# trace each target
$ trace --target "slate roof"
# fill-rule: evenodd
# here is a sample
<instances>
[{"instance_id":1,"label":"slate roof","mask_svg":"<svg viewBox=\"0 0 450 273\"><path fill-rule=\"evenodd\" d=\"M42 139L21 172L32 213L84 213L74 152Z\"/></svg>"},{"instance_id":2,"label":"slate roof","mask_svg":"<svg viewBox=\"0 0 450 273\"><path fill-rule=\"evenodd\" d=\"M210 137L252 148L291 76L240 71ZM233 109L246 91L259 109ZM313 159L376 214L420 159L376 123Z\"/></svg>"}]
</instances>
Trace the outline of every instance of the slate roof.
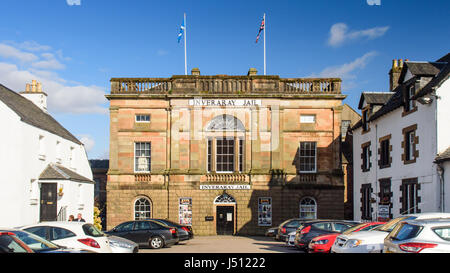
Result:
<instances>
[{"instance_id":1,"label":"slate roof","mask_svg":"<svg viewBox=\"0 0 450 273\"><path fill-rule=\"evenodd\" d=\"M89 160L90 165L92 169L108 169L109 167L109 160L107 159L102 160L98 159L91 159L93 160Z\"/></svg>"},{"instance_id":2,"label":"slate roof","mask_svg":"<svg viewBox=\"0 0 450 273\"><path fill-rule=\"evenodd\" d=\"M435 158L435 162L440 163L438 162L449 161L450 159L450 147L448 147L445 151L440 154Z\"/></svg>"},{"instance_id":3,"label":"slate roof","mask_svg":"<svg viewBox=\"0 0 450 273\"><path fill-rule=\"evenodd\" d=\"M51 162L41 174L39 177L40 180L68 180L84 182L93 182L92 180L85 177L67 168L60 165L52 164Z\"/></svg>"},{"instance_id":4,"label":"slate roof","mask_svg":"<svg viewBox=\"0 0 450 273\"><path fill-rule=\"evenodd\" d=\"M381 105L385 104L394 93L392 92L363 92L361 96L358 108L361 109L364 101L368 104L372 104Z\"/></svg>"},{"instance_id":5,"label":"slate roof","mask_svg":"<svg viewBox=\"0 0 450 273\"><path fill-rule=\"evenodd\" d=\"M403 77L400 77L399 82L401 82L408 68L414 76L429 76L434 78L413 97L413 100L432 92L434 88L439 86L449 78L450 72L450 53L435 62L405 62L402 72ZM389 99L379 110L371 115L368 121L372 121L404 105L403 91L404 85L400 84L392 91L393 95ZM350 129L353 130L362 126L362 120L360 120Z\"/></svg>"},{"instance_id":6,"label":"slate roof","mask_svg":"<svg viewBox=\"0 0 450 273\"><path fill-rule=\"evenodd\" d=\"M46 113L37 106L32 102L19 94L1 84L0 85L0 100L12 110L20 117L22 121L28 124L47 131L68 140L78 144L83 144L74 136L60 124L50 115Z\"/></svg>"}]
</instances>

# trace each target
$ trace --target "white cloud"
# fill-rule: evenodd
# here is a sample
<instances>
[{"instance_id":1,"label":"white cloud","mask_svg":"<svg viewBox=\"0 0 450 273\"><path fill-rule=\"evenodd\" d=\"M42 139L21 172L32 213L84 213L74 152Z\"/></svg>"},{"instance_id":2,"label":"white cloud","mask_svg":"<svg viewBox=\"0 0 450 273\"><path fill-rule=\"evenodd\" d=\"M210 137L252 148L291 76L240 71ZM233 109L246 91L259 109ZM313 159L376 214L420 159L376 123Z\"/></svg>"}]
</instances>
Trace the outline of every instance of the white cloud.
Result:
<instances>
[{"instance_id":1,"label":"white cloud","mask_svg":"<svg viewBox=\"0 0 450 273\"><path fill-rule=\"evenodd\" d=\"M54 73L46 71L32 70L24 70L20 69L14 64L0 62L0 83L17 92L24 91L26 83L30 83L34 79L42 83L43 91L48 94L48 108L50 112L67 113L78 113L82 114L89 113L97 113L106 114L108 109L101 105L107 102L105 96L104 89L98 86L91 85L91 86L80 85L70 86L64 84L65 80L60 78Z\"/></svg>"},{"instance_id":2,"label":"white cloud","mask_svg":"<svg viewBox=\"0 0 450 273\"><path fill-rule=\"evenodd\" d=\"M82 114L93 113L107 114L107 109L104 105L107 101L105 97L104 88L93 85L87 85L62 78L53 70L59 70L67 68L62 61L71 59L62 55L62 50L58 50L51 52L43 52L38 56L32 53L21 50L18 48L26 48L22 45L28 45L30 50L37 50L52 49L48 46L41 46L35 42L31 42L17 43L9 41L9 42L0 43L0 58L8 59L8 61L0 62L0 83L18 92L24 91L26 83L30 83L34 79L42 83L43 91L48 94L48 108L50 112L65 113L78 113Z\"/></svg>"},{"instance_id":3,"label":"white cloud","mask_svg":"<svg viewBox=\"0 0 450 273\"><path fill-rule=\"evenodd\" d=\"M24 62L29 63L27 62L32 62L38 59L38 57L34 54L27 52L22 51L10 45L4 44L5 43L0 43L0 57L11 59L19 60L20 62Z\"/></svg>"},{"instance_id":4,"label":"white cloud","mask_svg":"<svg viewBox=\"0 0 450 273\"><path fill-rule=\"evenodd\" d=\"M65 69L65 65L60 62L56 59L55 55L51 53L44 53L40 55L45 59L40 61L32 63L32 66L36 68L43 69L58 70Z\"/></svg>"},{"instance_id":5,"label":"white cloud","mask_svg":"<svg viewBox=\"0 0 450 273\"><path fill-rule=\"evenodd\" d=\"M77 136L82 144L83 142L86 152L90 152L93 148L95 145L95 141L90 135L86 134L81 134Z\"/></svg>"},{"instance_id":6,"label":"white cloud","mask_svg":"<svg viewBox=\"0 0 450 273\"><path fill-rule=\"evenodd\" d=\"M356 59L350 62L341 65L328 67L323 70L316 76L321 77L338 77L344 79L353 79L357 77L354 75L354 71L362 69L366 66L370 59L377 55L377 52L371 51Z\"/></svg>"},{"instance_id":7,"label":"white cloud","mask_svg":"<svg viewBox=\"0 0 450 273\"><path fill-rule=\"evenodd\" d=\"M76 5L81 5L81 0L66 0L67 4L71 6Z\"/></svg>"},{"instance_id":8,"label":"white cloud","mask_svg":"<svg viewBox=\"0 0 450 273\"><path fill-rule=\"evenodd\" d=\"M339 46L346 42L361 39L367 39L371 40L383 36L387 32L390 27L388 26L380 27L376 27L364 30L354 31L348 31L348 26L344 23L336 23L331 27L328 41L328 45L335 47Z\"/></svg>"},{"instance_id":9,"label":"white cloud","mask_svg":"<svg viewBox=\"0 0 450 273\"><path fill-rule=\"evenodd\" d=\"M168 54L169 52L166 50L161 49L157 51L157 55L160 56L164 56Z\"/></svg>"},{"instance_id":10,"label":"white cloud","mask_svg":"<svg viewBox=\"0 0 450 273\"><path fill-rule=\"evenodd\" d=\"M51 50L51 47L46 45L42 45L34 41L26 41L16 45L20 48L29 51L37 52L38 51L47 51Z\"/></svg>"}]
</instances>

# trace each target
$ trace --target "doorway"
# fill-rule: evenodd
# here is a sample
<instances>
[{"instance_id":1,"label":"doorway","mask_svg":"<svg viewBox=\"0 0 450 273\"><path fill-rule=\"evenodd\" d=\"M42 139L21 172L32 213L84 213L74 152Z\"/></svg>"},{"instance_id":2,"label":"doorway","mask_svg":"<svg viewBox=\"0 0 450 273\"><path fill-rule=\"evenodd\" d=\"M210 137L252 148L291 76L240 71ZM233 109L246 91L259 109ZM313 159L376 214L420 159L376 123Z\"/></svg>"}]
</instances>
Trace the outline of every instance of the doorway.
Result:
<instances>
[{"instance_id":1,"label":"doorway","mask_svg":"<svg viewBox=\"0 0 450 273\"><path fill-rule=\"evenodd\" d=\"M234 206L217 206L216 209L216 229L217 235L233 235L234 233Z\"/></svg>"},{"instance_id":2,"label":"doorway","mask_svg":"<svg viewBox=\"0 0 450 273\"><path fill-rule=\"evenodd\" d=\"M57 183L42 183L41 186L40 197L41 201L40 206L40 221L55 221L57 218Z\"/></svg>"}]
</instances>

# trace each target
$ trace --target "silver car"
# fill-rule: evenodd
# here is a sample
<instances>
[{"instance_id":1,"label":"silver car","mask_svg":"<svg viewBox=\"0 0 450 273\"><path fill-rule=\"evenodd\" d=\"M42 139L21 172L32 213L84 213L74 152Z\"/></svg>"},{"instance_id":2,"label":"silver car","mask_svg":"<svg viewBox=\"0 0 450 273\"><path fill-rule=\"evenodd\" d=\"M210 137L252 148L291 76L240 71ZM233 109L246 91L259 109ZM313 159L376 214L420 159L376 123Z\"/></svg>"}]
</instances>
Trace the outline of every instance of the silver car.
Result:
<instances>
[{"instance_id":1,"label":"silver car","mask_svg":"<svg viewBox=\"0 0 450 273\"><path fill-rule=\"evenodd\" d=\"M450 219L428 219L426 220L408 220L400 222L387 236L384 241L384 253L450 253Z\"/></svg>"},{"instance_id":2,"label":"silver car","mask_svg":"<svg viewBox=\"0 0 450 273\"><path fill-rule=\"evenodd\" d=\"M108 235L108 238L111 249L113 253L138 253L139 249L139 248L138 244L128 239L117 236L112 235Z\"/></svg>"}]
</instances>

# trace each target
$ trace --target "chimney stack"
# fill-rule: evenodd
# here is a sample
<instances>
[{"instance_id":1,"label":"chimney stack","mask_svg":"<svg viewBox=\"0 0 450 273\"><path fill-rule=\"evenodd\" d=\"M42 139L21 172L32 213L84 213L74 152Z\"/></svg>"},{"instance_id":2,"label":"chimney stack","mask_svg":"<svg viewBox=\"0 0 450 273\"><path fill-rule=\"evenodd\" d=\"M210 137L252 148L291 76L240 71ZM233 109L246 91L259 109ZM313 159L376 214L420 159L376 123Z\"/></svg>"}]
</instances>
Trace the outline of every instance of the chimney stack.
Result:
<instances>
[{"instance_id":1,"label":"chimney stack","mask_svg":"<svg viewBox=\"0 0 450 273\"><path fill-rule=\"evenodd\" d=\"M403 59L393 59L392 64L392 68L391 68L389 73L390 81L390 91L392 91L399 85L398 82L403 66Z\"/></svg>"},{"instance_id":2,"label":"chimney stack","mask_svg":"<svg viewBox=\"0 0 450 273\"><path fill-rule=\"evenodd\" d=\"M37 80L32 80L32 84L26 83L26 87L24 92L20 92L21 95L32 102L36 105L42 110L47 113L47 95L46 93L42 91L42 85L41 83L36 81Z\"/></svg>"}]
</instances>

